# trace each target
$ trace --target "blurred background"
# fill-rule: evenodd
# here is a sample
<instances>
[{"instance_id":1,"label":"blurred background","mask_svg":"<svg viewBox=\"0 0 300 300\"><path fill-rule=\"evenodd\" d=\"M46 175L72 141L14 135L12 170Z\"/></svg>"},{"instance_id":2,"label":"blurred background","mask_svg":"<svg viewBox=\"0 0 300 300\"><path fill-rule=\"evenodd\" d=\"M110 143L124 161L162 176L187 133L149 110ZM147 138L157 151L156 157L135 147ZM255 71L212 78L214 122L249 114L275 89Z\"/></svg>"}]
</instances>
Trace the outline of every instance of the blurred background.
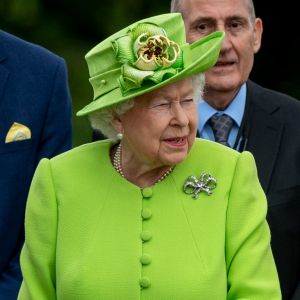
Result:
<instances>
[{"instance_id":1,"label":"blurred background","mask_svg":"<svg viewBox=\"0 0 300 300\"><path fill-rule=\"evenodd\" d=\"M169 0L146 1L126 0L86 0L82 1L66 0L0 0L0 28L27 40L45 47L63 57L68 67L70 88L73 101L73 142L74 146L91 141L92 132L86 117L77 118L74 114L82 107L92 100L92 89L88 81L88 72L84 56L94 45L116 31L140 19L162 13L169 12ZM254 68L250 78L263 86L283 92L300 99L299 51L297 30L298 22L296 4L288 0L283 4L254 0L257 16L263 18L264 28L262 48L256 56Z\"/></svg>"}]
</instances>

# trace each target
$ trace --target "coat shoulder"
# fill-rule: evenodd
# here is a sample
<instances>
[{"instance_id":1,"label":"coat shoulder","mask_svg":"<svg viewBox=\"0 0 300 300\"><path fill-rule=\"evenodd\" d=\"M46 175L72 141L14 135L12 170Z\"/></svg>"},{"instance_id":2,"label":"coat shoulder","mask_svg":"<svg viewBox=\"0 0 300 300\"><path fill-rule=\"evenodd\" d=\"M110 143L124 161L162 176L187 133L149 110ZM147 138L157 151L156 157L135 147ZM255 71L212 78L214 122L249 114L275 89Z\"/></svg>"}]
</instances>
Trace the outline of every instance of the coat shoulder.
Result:
<instances>
[{"instance_id":1,"label":"coat shoulder","mask_svg":"<svg viewBox=\"0 0 300 300\"><path fill-rule=\"evenodd\" d=\"M294 114L299 115L300 111L300 102L299 100L284 93L274 90L263 87L251 81L247 82L248 95L257 106L268 110L272 113L280 110L284 114L285 114L287 118L290 117L290 114Z\"/></svg>"},{"instance_id":2,"label":"coat shoulder","mask_svg":"<svg viewBox=\"0 0 300 300\"><path fill-rule=\"evenodd\" d=\"M216 174L222 174L222 176L229 177L233 175L239 162L245 162L246 164L255 165L254 157L250 152L244 151L241 153L228 147L227 147L215 142L203 139L199 139L197 138L191 152L191 155L189 155L187 161L190 166L199 166L201 170L210 170Z\"/></svg>"},{"instance_id":3,"label":"coat shoulder","mask_svg":"<svg viewBox=\"0 0 300 300\"><path fill-rule=\"evenodd\" d=\"M99 141L93 142L81 145L63 153L56 156L51 159L51 164L56 165L62 165L79 163L79 164L89 161L97 159L102 160L108 156L105 155L109 153L109 149L112 144L111 140L103 140Z\"/></svg>"},{"instance_id":4,"label":"coat shoulder","mask_svg":"<svg viewBox=\"0 0 300 300\"><path fill-rule=\"evenodd\" d=\"M0 48L0 58L11 57L14 59L8 61L14 62L18 69L27 68L27 67L32 68L32 66L38 65L40 69L50 70L51 68L55 69L58 64L64 63L63 58L51 51L42 46L25 40L6 32L0 30L0 41L1 39Z\"/></svg>"},{"instance_id":5,"label":"coat shoulder","mask_svg":"<svg viewBox=\"0 0 300 300\"><path fill-rule=\"evenodd\" d=\"M28 55L32 52L39 53L42 55L44 55L55 58L58 58L59 56L42 46L25 40L21 38L1 30L0 29L1 45L6 48L11 49L22 52L25 57L28 53Z\"/></svg>"},{"instance_id":6,"label":"coat shoulder","mask_svg":"<svg viewBox=\"0 0 300 300\"><path fill-rule=\"evenodd\" d=\"M222 160L225 159L223 158L236 160L240 154L239 152L231 148L212 141L200 138L197 138L193 147L193 152L197 152L198 156L204 157L211 160Z\"/></svg>"}]
</instances>

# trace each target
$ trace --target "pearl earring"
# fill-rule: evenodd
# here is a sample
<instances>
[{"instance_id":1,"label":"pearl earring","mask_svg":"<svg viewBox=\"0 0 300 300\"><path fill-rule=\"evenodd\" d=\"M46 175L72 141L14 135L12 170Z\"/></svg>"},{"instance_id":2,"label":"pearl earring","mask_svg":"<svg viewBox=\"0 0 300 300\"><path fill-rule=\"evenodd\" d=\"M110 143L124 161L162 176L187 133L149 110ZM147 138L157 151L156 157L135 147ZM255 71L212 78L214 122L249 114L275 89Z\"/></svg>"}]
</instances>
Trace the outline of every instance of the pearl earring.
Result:
<instances>
[{"instance_id":1,"label":"pearl earring","mask_svg":"<svg viewBox=\"0 0 300 300\"><path fill-rule=\"evenodd\" d=\"M118 140L122 140L123 136L123 135L120 131L118 134L117 132L117 136L116 134Z\"/></svg>"}]
</instances>

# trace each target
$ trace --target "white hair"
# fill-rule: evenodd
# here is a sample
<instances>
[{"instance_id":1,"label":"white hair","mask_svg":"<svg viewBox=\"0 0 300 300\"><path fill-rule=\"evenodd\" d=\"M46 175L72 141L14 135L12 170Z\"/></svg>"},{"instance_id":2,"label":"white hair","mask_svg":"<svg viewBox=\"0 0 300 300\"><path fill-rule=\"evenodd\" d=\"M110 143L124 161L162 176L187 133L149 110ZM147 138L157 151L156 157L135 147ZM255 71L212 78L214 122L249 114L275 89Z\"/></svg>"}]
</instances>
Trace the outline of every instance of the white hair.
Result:
<instances>
[{"instance_id":1,"label":"white hair","mask_svg":"<svg viewBox=\"0 0 300 300\"><path fill-rule=\"evenodd\" d=\"M93 130L101 132L103 135L111 139L116 140L117 138L117 132L112 125L112 123L113 119L125 113L134 106L134 99L130 99L125 102L106 108L104 108L100 110L94 112L89 115L89 119Z\"/></svg>"},{"instance_id":2,"label":"white hair","mask_svg":"<svg viewBox=\"0 0 300 300\"><path fill-rule=\"evenodd\" d=\"M112 121L116 118L124 114L134 106L134 99L130 99L122 103L106 108L93 112L89 116L90 123L93 130L100 132L107 137L113 140L117 140L117 132L112 125ZM191 77L194 91L194 99L196 103L201 99L203 92L205 81L205 77L203 73L199 74Z\"/></svg>"}]
</instances>

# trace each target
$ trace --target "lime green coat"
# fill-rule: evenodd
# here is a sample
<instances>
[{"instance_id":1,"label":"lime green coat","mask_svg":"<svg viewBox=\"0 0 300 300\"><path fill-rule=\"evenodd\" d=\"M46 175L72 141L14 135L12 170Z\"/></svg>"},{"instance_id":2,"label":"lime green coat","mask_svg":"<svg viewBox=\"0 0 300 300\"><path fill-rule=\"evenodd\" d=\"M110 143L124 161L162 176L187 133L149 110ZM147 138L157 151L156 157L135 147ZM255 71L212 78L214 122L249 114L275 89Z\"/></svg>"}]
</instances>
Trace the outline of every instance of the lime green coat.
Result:
<instances>
[{"instance_id":1,"label":"lime green coat","mask_svg":"<svg viewBox=\"0 0 300 300\"><path fill-rule=\"evenodd\" d=\"M269 229L265 220L266 212L266 199L258 181L253 157L248 151L241 154L212 142L197 139L185 161L175 167L174 171L162 182L150 188L141 189L122 178L114 169L109 158L110 140L84 145L49 160L42 160L33 179L26 212L26 238L21 257L21 265L24 278L18 299L50 300L55 299L72 300L76 299L93 300L101 299L108 300L200 300L248 299L263 300L281 299L277 275L269 243L270 239ZM188 176L193 175L198 176L205 171L218 179L218 184L211 197L202 191L197 199L183 192L183 186Z\"/></svg>"}]
</instances>

